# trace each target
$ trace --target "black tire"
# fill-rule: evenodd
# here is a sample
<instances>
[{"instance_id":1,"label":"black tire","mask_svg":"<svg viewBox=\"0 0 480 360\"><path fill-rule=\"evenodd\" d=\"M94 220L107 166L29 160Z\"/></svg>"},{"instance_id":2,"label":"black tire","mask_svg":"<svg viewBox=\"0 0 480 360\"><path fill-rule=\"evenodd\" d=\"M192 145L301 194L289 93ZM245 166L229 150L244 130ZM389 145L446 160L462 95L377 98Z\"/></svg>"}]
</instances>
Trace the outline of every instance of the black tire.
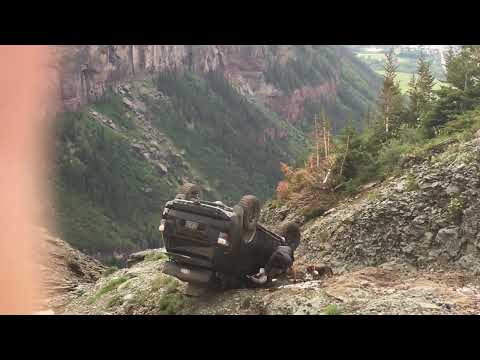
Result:
<instances>
[{"instance_id":1,"label":"black tire","mask_svg":"<svg viewBox=\"0 0 480 360\"><path fill-rule=\"evenodd\" d=\"M192 200L197 199L201 199L202 197L202 191L201 187L195 184L189 183L185 183L187 184L182 185L179 192L176 197L177 199Z\"/></svg>"},{"instance_id":2,"label":"black tire","mask_svg":"<svg viewBox=\"0 0 480 360\"><path fill-rule=\"evenodd\" d=\"M243 209L242 230L242 241L247 244L252 241L256 233L257 224L260 216L260 202L255 196L251 195L246 195L241 198L238 205Z\"/></svg>"}]
</instances>

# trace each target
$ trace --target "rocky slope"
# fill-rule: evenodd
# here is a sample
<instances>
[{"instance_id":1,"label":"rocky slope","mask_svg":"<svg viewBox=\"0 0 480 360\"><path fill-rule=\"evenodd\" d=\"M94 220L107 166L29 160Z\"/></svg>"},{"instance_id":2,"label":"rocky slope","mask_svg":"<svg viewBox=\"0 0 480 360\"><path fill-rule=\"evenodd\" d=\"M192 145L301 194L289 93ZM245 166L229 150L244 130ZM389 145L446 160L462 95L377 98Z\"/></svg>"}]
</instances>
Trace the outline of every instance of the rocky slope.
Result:
<instances>
[{"instance_id":1,"label":"rocky slope","mask_svg":"<svg viewBox=\"0 0 480 360\"><path fill-rule=\"evenodd\" d=\"M44 292L42 301L38 305L39 311L56 312L61 312L69 297L80 287L85 284L94 283L104 274L107 268L96 260L74 249L61 239L53 236L45 229L39 229L41 249L40 255L38 259L38 265L41 273L42 285Z\"/></svg>"},{"instance_id":2,"label":"rocky slope","mask_svg":"<svg viewBox=\"0 0 480 360\"><path fill-rule=\"evenodd\" d=\"M480 156L480 134L476 133L476 138L466 143L448 143L444 145L445 149L434 151L426 161L414 158L406 162L404 175L390 179L370 190L358 198L340 205L323 216L304 225L304 242L299 250L305 262L321 259L337 268L342 268L347 264L351 266L374 266L394 260L399 260L419 268L440 267L453 267L466 270L478 274L480 270L480 230L479 226Z\"/></svg>"},{"instance_id":3,"label":"rocky slope","mask_svg":"<svg viewBox=\"0 0 480 360\"><path fill-rule=\"evenodd\" d=\"M405 159L405 173L366 188L363 193L338 205L318 218L305 222L296 209L265 207L262 216L269 226L276 227L283 221L295 219L303 223L303 240L299 248L296 263L300 276L300 282L294 284L291 278L279 279L276 286L268 289L241 289L218 293L192 291L187 285L160 273L165 259L161 252L154 252L143 261L108 276L85 288L83 294L74 299L66 308L67 313L104 314L480 314L479 246L480 234L479 224L480 132L475 138L465 143L451 142L435 146L426 157ZM333 268L333 275L315 276L307 271L308 266L326 264Z\"/></svg>"},{"instance_id":4,"label":"rocky slope","mask_svg":"<svg viewBox=\"0 0 480 360\"><path fill-rule=\"evenodd\" d=\"M386 263L378 267L366 267L343 274L336 274L330 277L310 278L305 277L301 282L293 283L291 279L279 280L275 287L264 289L243 289L215 292L197 289L161 273L165 259L154 251L147 259L127 269L123 269L100 280L95 284L81 287L65 308L64 314L139 315L172 315L176 314L219 315L326 315L353 314L480 314L480 283L478 278L467 272L457 271L441 271L432 272L416 269L400 263Z\"/></svg>"}]
</instances>

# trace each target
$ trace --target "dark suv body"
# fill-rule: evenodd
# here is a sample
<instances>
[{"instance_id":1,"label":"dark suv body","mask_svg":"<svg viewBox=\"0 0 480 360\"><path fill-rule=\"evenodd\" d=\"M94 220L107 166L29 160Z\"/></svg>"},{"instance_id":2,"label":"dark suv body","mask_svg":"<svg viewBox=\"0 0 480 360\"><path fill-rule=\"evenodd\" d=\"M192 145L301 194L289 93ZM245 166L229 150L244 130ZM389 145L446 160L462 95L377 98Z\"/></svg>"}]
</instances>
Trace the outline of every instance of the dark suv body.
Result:
<instances>
[{"instance_id":1,"label":"dark suv body","mask_svg":"<svg viewBox=\"0 0 480 360\"><path fill-rule=\"evenodd\" d=\"M164 243L169 260L165 267L164 272L186 282L208 284L220 284L224 286L238 286L246 280L246 275L253 275L268 262L269 258L278 246L285 244L285 238L270 231L255 221L253 230L246 236L245 218L249 210L239 205L232 208L218 202L210 202L197 199L190 200L178 199L167 202L163 213L160 228L163 234Z\"/></svg>"}]
</instances>

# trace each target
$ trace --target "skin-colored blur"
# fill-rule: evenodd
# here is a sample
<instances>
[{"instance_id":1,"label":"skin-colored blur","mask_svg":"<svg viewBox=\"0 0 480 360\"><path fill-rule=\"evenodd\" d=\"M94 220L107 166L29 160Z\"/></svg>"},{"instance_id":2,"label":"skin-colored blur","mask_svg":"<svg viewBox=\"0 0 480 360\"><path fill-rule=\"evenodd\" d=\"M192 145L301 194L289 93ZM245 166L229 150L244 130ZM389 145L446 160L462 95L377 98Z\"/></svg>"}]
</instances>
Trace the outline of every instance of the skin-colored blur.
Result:
<instances>
[{"instance_id":1,"label":"skin-colored blur","mask_svg":"<svg viewBox=\"0 0 480 360\"><path fill-rule=\"evenodd\" d=\"M38 255L38 234L32 226L42 223L45 219L40 218L38 206L47 200L44 186L47 149L48 118L53 108L53 90L55 86L53 59L49 46L0 46L0 231L0 314L26 314L33 313L35 300L40 296L39 279L39 272L36 267L34 257Z\"/></svg>"}]
</instances>

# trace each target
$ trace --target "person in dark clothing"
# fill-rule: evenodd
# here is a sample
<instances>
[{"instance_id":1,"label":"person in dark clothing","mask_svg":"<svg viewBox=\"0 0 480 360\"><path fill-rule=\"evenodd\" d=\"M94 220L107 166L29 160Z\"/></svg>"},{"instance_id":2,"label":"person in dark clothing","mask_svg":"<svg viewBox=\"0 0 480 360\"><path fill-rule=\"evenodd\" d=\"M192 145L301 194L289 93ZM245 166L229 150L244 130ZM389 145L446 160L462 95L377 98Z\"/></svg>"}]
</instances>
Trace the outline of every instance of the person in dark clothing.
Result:
<instances>
[{"instance_id":1,"label":"person in dark clothing","mask_svg":"<svg viewBox=\"0 0 480 360\"><path fill-rule=\"evenodd\" d=\"M259 273L252 277L249 277L254 283L263 284L271 281L273 277L281 274L293 267L294 259L294 253L300 242L301 233L300 232L300 227L295 223L289 223L283 227L281 232L283 237L285 238L285 245L278 246L271 256L264 268L260 269Z\"/></svg>"},{"instance_id":2,"label":"person in dark clothing","mask_svg":"<svg viewBox=\"0 0 480 360\"><path fill-rule=\"evenodd\" d=\"M287 245L291 248L293 252L296 250L300 243L301 235L300 227L298 224L290 222L285 225L282 229L282 236L284 236Z\"/></svg>"},{"instance_id":3,"label":"person in dark clothing","mask_svg":"<svg viewBox=\"0 0 480 360\"><path fill-rule=\"evenodd\" d=\"M294 259L292 247L288 246L279 246L272 255L269 260L265 267L265 272L268 278L271 278L282 273L291 267L292 267Z\"/></svg>"}]
</instances>

